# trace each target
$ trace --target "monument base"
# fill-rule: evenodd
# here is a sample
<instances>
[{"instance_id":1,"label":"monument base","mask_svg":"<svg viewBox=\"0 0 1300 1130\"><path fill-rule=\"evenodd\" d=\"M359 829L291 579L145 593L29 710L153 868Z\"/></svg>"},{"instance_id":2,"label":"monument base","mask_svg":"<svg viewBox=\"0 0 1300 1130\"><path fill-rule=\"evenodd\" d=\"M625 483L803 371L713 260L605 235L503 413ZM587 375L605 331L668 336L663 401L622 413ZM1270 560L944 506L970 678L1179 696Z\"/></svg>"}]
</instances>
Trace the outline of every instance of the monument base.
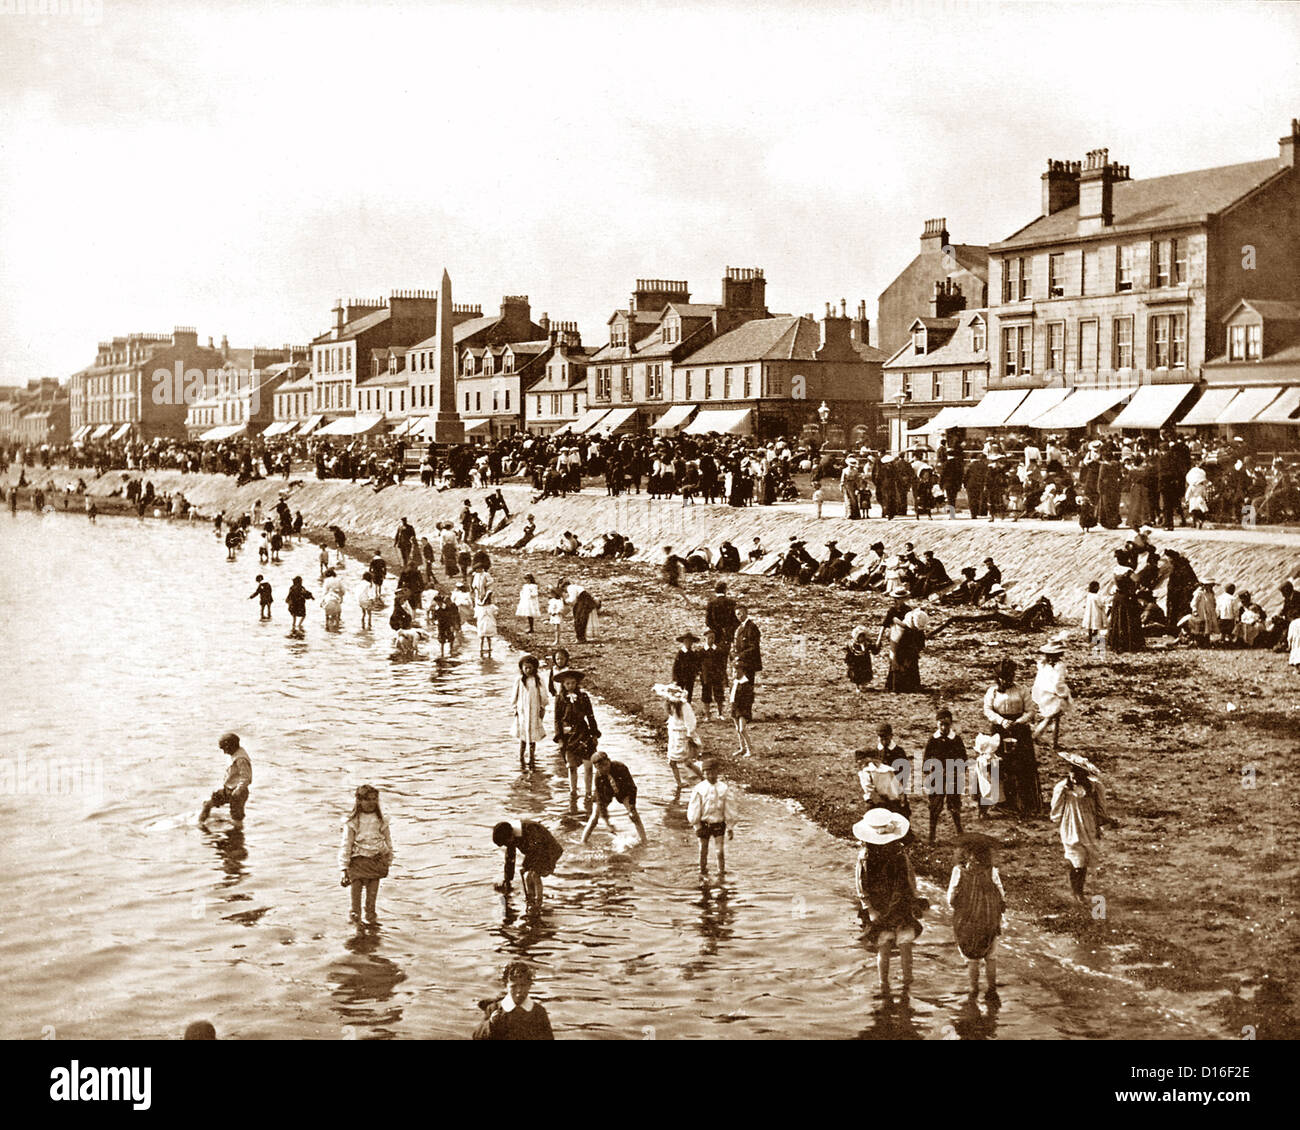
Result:
<instances>
[{"instance_id":1,"label":"monument base","mask_svg":"<svg viewBox=\"0 0 1300 1130\"><path fill-rule=\"evenodd\" d=\"M463 421L457 417L430 417L422 428L422 434L425 439L438 444L464 444L466 440Z\"/></svg>"}]
</instances>

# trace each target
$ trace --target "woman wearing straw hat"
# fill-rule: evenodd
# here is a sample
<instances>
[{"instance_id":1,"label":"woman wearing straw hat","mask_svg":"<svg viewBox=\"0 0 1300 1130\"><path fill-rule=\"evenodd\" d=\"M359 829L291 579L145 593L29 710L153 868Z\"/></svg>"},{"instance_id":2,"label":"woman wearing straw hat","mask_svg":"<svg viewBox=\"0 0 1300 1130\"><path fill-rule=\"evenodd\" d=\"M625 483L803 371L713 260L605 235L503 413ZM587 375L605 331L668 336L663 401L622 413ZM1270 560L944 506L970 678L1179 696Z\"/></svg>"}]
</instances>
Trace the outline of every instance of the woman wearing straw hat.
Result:
<instances>
[{"instance_id":1,"label":"woman wearing straw hat","mask_svg":"<svg viewBox=\"0 0 1300 1130\"><path fill-rule=\"evenodd\" d=\"M869 920L865 936L866 944L876 950L878 975L882 993L889 993L889 970L892 947L897 944L900 954L902 990L906 993L912 979L912 946L923 928L918 915L929 905L917 896L915 874L902 841L910 829L909 821L899 814L879 806L870 810L853 828L853 834L862 843L855 872L855 887L862 908Z\"/></svg>"},{"instance_id":2,"label":"woman wearing straw hat","mask_svg":"<svg viewBox=\"0 0 1300 1130\"><path fill-rule=\"evenodd\" d=\"M1098 770L1082 756L1068 751L1058 751L1056 755L1068 763L1067 775L1057 783L1053 791L1050 814L1052 820L1058 824L1068 869L1072 898L1082 905L1085 901L1084 888L1088 870L1099 862L1101 830L1104 825L1119 826L1107 815L1104 791Z\"/></svg>"}]
</instances>

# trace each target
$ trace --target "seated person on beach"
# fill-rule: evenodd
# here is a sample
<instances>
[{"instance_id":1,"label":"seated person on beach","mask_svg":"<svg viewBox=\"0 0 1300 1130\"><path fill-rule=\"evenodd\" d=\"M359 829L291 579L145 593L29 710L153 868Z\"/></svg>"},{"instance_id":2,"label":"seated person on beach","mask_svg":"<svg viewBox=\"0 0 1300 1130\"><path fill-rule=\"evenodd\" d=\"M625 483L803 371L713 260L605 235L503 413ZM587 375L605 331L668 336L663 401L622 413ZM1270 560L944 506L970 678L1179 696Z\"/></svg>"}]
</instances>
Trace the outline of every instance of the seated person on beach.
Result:
<instances>
[{"instance_id":1,"label":"seated person on beach","mask_svg":"<svg viewBox=\"0 0 1300 1130\"><path fill-rule=\"evenodd\" d=\"M724 541L719 548L716 566L716 570L720 572L739 572L741 565L739 552L730 541Z\"/></svg>"},{"instance_id":2,"label":"seated person on beach","mask_svg":"<svg viewBox=\"0 0 1300 1130\"><path fill-rule=\"evenodd\" d=\"M562 535L553 551L555 555L565 555L572 556L578 553L580 545L575 535L571 532L566 530Z\"/></svg>"}]
</instances>

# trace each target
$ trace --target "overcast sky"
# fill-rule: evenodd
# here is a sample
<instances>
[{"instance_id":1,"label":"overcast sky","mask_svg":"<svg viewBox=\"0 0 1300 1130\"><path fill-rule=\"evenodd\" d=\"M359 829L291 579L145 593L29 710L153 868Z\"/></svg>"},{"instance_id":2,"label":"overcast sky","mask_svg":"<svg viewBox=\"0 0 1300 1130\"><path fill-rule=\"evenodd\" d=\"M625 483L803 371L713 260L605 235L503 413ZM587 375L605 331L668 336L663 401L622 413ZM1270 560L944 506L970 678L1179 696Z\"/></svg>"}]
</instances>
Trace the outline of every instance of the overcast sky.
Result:
<instances>
[{"instance_id":1,"label":"overcast sky","mask_svg":"<svg viewBox=\"0 0 1300 1130\"><path fill-rule=\"evenodd\" d=\"M1300 4L812 3L432 3L103 3L102 22L0 13L0 384L68 374L92 361L98 339L186 324L233 345L302 343L329 327L334 299L436 285L446 265L457 300L495 310L502 294L530 294L535 315L578 321L585 341L605 341L605 321L641 277L689 280L694 300L717 301L724 267L764 267L774 312L820 312L827 300L866 298L873 322L877 295L914 254L925 218L946 215L954 242L986 243L1004 238L1037 214L1044 162L1104 146L1138 178L1277 156L1277 138L1300 112Z\"/></svg>"}]
</instances>

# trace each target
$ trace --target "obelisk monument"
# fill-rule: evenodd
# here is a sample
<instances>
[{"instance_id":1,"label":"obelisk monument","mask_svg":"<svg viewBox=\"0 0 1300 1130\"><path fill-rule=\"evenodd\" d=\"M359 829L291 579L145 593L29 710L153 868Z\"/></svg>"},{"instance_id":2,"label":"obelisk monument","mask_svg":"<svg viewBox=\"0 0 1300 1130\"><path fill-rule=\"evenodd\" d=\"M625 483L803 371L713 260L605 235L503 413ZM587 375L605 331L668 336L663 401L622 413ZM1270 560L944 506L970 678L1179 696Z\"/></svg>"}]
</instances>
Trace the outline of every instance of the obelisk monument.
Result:
<instances>
[{"instance_id":1,"label":"obelisk monument","mask_svg":"<svg viewBox=\"0 0 1300 1130\"><path fill-rule=\"evenodd\" d=\"M457 412L455 396L455 360L453 334L451 283L448 273L444 268L438 298L436 336L434 355L434 409L423 432L427 438L438 444L461 444L465 443L464 426Z\"/></svg>"}]
</instances>

